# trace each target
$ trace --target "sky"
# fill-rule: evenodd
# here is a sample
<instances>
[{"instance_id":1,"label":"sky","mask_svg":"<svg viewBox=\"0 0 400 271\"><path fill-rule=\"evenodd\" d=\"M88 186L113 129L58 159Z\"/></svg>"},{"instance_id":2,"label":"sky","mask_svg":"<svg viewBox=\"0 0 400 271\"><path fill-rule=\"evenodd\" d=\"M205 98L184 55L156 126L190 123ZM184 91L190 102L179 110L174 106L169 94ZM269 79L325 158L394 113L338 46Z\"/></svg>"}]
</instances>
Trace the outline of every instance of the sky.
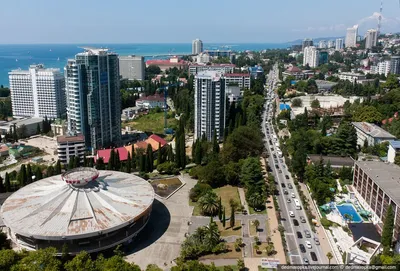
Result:
<instances>
[{"instance_id":1,"label":"sky","mask_svg":"<svg viewBox=\"0 0 400 271\"><path fill-rule=\"evenodd\" d=\"M334 37L345 36L346 28L359 23L359 34L363 36L367 29L376 28L380 5L380 0L238 0L110 0L3 0L0 9L0 44L63 43L189 43L196 38L201 38L203 42L272 43L286 42L305 38ZM382 32L400 32L400 6L398 0L384 0L382 16Z\"/></svg>"}]
</instances>

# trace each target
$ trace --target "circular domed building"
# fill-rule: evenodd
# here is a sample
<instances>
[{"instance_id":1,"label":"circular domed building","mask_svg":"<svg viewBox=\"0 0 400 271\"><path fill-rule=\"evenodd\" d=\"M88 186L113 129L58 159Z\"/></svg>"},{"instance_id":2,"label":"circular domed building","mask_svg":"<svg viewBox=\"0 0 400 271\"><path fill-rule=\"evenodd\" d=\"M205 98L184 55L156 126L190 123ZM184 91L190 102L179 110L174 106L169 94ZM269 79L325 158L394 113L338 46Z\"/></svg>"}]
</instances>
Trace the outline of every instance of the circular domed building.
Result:
<instances>
[{"instance_id":1,"label":"circular domed building","mask_svg":"<svg viewBox=\"0 0 400 271\"><path fill-rule=\"evenodd\" d=\"M83 250L89 252L97 252L125 242L130 242L144 227L149 219L155 194L152 186L145 180L134 175L120 172L103 170L99 171L91 168L78 168L60 175L49 177L30 184L13 193L4 203L1 208L1 215L5 224L9 229L9 234L12 240L20 247L33 250L49 247L56 247L60 254L64 243L68 246L69 254L75 254Z\"/></svg>"}]
</instances>

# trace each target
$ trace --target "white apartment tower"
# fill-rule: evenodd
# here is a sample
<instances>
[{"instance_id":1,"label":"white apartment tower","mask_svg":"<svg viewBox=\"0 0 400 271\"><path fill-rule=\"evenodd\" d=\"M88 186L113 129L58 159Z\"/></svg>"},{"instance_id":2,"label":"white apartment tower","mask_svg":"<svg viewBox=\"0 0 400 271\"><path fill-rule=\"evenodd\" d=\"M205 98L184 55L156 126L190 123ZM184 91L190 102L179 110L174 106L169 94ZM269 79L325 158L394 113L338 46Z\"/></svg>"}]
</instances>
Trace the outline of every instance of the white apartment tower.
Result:
<instances>
[{"instance_id":1,"label":"white apartment tower","mask_svg":"<svg viewBox=\"0 0 400 271\"><path fill-rule=\"evenodd\" d=\"M43 64L38 65L31 65L28 70L22 70L20 69L9 72L9 82L10 86L13 116L38 117L46 117L50 119L59 118L64 118L66 113L65 94L64 77L59 69L45 69Z\"/></svg>"},{"instance_id":2,"label":"white apartment tower","mask_svg":"<svg viewBox=\"0 0 400 271\"><path fill-rule=\"evenodd\" d=\"M311 68L314 68L318 66L319 64L319 52L315 46L311 46L304 48L303 59L303 64L304 66L308 64Z\"/></svg>"},{"instance_id":3,"label":"white apartment tower","mask_svg":"<svg viewBox=\"0 0 400 271\"><path fill-rule=\"evenodd\" d=\"M327 44L325 40L321 40L320 42L319 40L319 45L317 46L321 49L326 49L327 48Z\"/></svg>"},{"instance_id":4,"label":"white apartment tower","mask_svg":"<svg viewBox=\"0 0 400 271\"><path fill-rule=\"evenodd\" d=\"M119 64L120 74L122 78L122 79L135 80L143 81L145 78L145 66L144 57L142 56L128 55L130 56L120 56L119 59Z\"/></svg>"},{"instance_id":5,"label":"white apartment tower","mask_svg":"<svg viewBox=\"0 0 400 271\"><path fill-rule=\"evenodd\" d=\"M345 43L346 48L355 47L356 47L357 42L358 30L358 25L354 25L353 27L347 29L347 31Z\"/></svg>"},{"instance_id":6,"label":"white apartment tower","mask_svg":"<svg viewBox=\"0 0 400 271\"><path fill-rule=\"evenodd\" d=\"M335 41L333 40L329 40L327 44L327 48L334 48L335 46Z\"/></svg>"},{"instance_id":7,"label":"white apartment tower","mask_svg":"<svg viewBox=\"0 0 400 271\"><path fill-rule=\"evenodd\" d=\"M195 139L201 138L203 133L210 142L214 134L214 129L218 140L222 140L225 126L225 113L226 109L225 94L225 80L222 75L223 74L213 71L203 71L205 72L200 72L196 75L194 80L195 90Z\"/></svg>"},{"instance_id":8,"label":"white apartment tower","mask_svg":"<svg viewBox=\"0 0 400 271\"><path fill-rule=\"evenodd\" d=\"M366 35L366 39L365 48L367 49L371 49L371 48L376 46L377 42L377 30L373 29L371 29L367 31Z\"/></svg>"},{"instance_id":9,"label":"white apartment tower","mask_svg":"<svg viewBox=\"0 0 400 271\"><path fill-rule=\"evenodd\" d=\"M339 38L340 39L336 39L335 46L335 50L339 51L340 50L344 48L344 43L343 39Z\"/></svg>"},{"instance_id":10,"label":"white apartment tower","mask_svg":"<svg viewBox=\"0 0 400 271\"><path fill-rule=\"evenodd\" d=\"M378 74L384 74L386 76L390 73L391 67L391 61L389 60L388 60L378 63L377 70L378 68Z\"/></svg>"},{"instance_id":11,"label":"white apartment tower","mask_svg":"<svg viewBox=\"0 0 400 271\"><path fill-rule=\"evenodd\" d=\"M192 41L192 53L193 55L197 55L203 52L203 43L200 39L196 39Z\"/></svg>"}]
</instances>

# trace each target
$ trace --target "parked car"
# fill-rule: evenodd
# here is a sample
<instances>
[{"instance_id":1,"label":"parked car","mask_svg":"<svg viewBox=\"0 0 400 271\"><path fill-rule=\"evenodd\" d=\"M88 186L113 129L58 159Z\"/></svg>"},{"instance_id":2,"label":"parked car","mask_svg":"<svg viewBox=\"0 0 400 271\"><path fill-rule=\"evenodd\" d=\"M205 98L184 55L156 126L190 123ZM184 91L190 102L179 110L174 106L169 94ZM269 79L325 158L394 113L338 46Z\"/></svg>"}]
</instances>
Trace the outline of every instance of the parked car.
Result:
<instances>
[{"instance_id":1,"label":"parked car","mask_svg":"<svg viewBox=\"0 0 400 271\"><path fill-rule=\"evenodd\" d=\"M305 257L303 259L304 264L308 265L309 264L309 260Z\"/></svg>"},{"instance_id":2,"label":"parked car","mask_svg":"<svg viewBox=\"0 0 400 271\"><path fill-rule=\"evenodd\" d=\"M295 194L293 193L291 193L291 197L294 198L295 198Z\"/></svg>"},{"instance_id":3,"label":"parked car","mask_svg":"<svg viewBox=\"0 0 400 271\"><path fill-rule=\"evenodd\" d=\"M306 221L304 217L302 216L300 216L300 220L302 223L306 223Z\"/></svg>"},{"instance_id":4,"label":"parked car","mask_svg":"<svg viewBox=\"0 0 400 271\"><path fill-rule=\"evenodd\" d=\"M284 178L289 179L289 176L287 175L284 176L286 177Z\"/></svg>"},{"instance_id":5,"label":"parked car","mask_svg":"<svg viewBox=\"0 0 400 271\"><path fill-rule=\"evenodd\" d=\"M287 203L291 203L291 199L289 197L287 200Z\"/></svg>"},{"instance_id":6,"label":"parked car","mask_svg":"<svg viewBox=\"0 0 400 271\"><path fill-rule=\"evenodd\" d=\"M293 211L289 211L289 215L290 217L294 217L295 215Z\"/></svg>"},{"instance_id":7,"label":"parked car","mask_svg":"<svg viewBox=\"0 0 400 271\"><path fill-rule=\"evenodd\" d=\"M285 195L288 195L288 190L285 189L284 192Z\"/></svg>"},{"instance_id":8,"label":"parked car","mask_svg":"<svg viewBox=\"0 0 400 271\"><path fill-rule=\"evenodd\" d=\"M304 253L306 252L305 246L302 244L300 244L299 247L301 252Z\"/></svg>"},{"instance_id":9,"label":"parked car","mask_svg":"<svg viewBox=\"0 0 400 271\"><path fill-rule=\"evenodd\" d=\"M286 187L285 183L283 183L281 184L282 188L285 188Z\"/></svg>"},{"instance_id":10,"label":"parked car","mask_svg":"<svg viewBox=\"0 0 400 271\"><path fill-rule=\"evenodd\" d=\"M316 245L320 245L319 239L316 237L314 237L314 241Z\"/></svg>"},{"instance_id":11,"label":"parked car","mask_svg":"<svg viewBox=\"0 0 400 271\"><path fill-rule=\"evenodd\" d=\"M307 248L311 249L312 247L312 246L310 241L306 241L305 243Z\"/></svg>"},{"instance_id":12,"label":"parked car","mask_svg":"<svg viewBox=\"0 0 400 271\"><path fill-rule=\"evenodd\" d=\"M288 187L290 189L294 188L293 187L289 182Z\"/></svg>"},{"instance_id":13,"label":"parked car","mask_svg":"<svg viewBox=\"0 0 400 271\"><path fill-rule=\"evenodd\" d=\"M279 171L277 172L282 173L282 170L280 169L277 170Z\"/></svg>"},{"instance_id":14,"label":"parked car","mask_svg":"<svg viewBox=\"0 0 400 271\"><path fill-rule=\"evenodd\" d=\"M310 255L313 261L317 261L318 260L316 255L315 252L310 252Z\"/></svg>"},{"instance_id":15,"label":"parked car","mask_svg":"<svg viewBox=\"0 0 400 271\"><path fill-rule=\"evenodd\" d=\"M309 230L306 230L304 231L306 238L311 238L311 235Z\"/></svg>"},{"instance_id":16,"label":"parked car","mask_svg":"<svg viewBox=\"0 0 400 271\"><path fill-rule=\"evenodd\" d=\"M278 169L279 169L279 167L276 163L275 168Z\"/></svg>"},{"instance_id":17,"label":"parked car","mask_svg":"<svg viewBox=\"0 0 400 271\"><path fill-rule=\"evenodd\" d=\"M299 223L297 219L293 219L293 222L295 226L299 226Z\"/></svg>"},{"instance_id":18,"label":"parked car","mask_svg":"<svg viewBox=\"0 0 400 271\"><path fill-rule=\"evenodd\" d=\"M297 231L297 238L300 239L302 238L302 233L299 231Z\"/></svg>"}]
</instances>

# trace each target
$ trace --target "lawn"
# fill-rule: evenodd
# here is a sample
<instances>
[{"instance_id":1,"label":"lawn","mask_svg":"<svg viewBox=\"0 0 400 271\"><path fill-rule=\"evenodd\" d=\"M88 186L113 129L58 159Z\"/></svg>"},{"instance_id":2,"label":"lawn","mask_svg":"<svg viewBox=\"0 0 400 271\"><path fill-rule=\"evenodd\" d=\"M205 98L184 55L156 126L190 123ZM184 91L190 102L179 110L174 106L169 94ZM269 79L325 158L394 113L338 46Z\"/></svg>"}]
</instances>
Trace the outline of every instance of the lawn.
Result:
<instances>
[{"instance_id":1,"label":"lawn","mask_svg":"<svg viewBox=\"0 0 400 271\"><path fill-rule=\"evenodd\" d=\"M267 211L265 207L263 210L258 212L254 210L254 208L249 206L249 210L250 214L267 214Z\"/></svg>"},{"instance_id":2,"label":"lawn","mask_svg":"<svg viewBox=\"0 0 400 271\"><path fill-rule=\"evenodd\" d=\"M226 253L214 254L206 255L201 257L200 260L211 259L209 260L226 259L242 259L242 251L236 251L234 248L234 243L226 243L226 244L228 248L228 252ZM233 269L236 270L238 269Z\"/></svg>"},{"instance_id":3,"label":"lawn","mask_svg":"<svg viewBox=\"0 0 400 271\"><path fill-rule=\"evenodd\" d=\"M219 196L217 197L221 197L222 205L226 210L225 214L227 219L230 217L231 208L229 203L230 199L232 199L238 203L239 204L240 204L240 200L238 191L237 187L229 186L225 186L223 187L214 189L214 192ZM194 206L193 214L191 215L196 216L201 216L200 208L197 202L193 202L189 199L189 204L190 206Z\"/></svg>"},{"instance_id":4,"label":"lawn","mask_svg":"<svg viewBox=\"0 0 400 271\"><path fill-rule=\"evenodd\" d=\"M231 265L228 267L231 267L233 271L239 271L239 270L237 266L238 265ZM218 266L217 265L216 270L220 271L224 271L225 266Z\"/></svg>"},{"instance_id":5,"label":"lawn","mask_svg":"<svg viewBox=\"0 0 400 271\"><path fill-rule=\"evenodd\" d=\"M226 220L225 229L220 221L215 221L221 233L221 236L242 236L242 227L240 219L235 221L235 226L232 228L231 229L229 220Z\"/></svg>"},{"instance_id":6,"label":"lawn","mask_svg":"<svg viewBox=\"0 0 400 271\"><path fill-rule=\"evenodd\" d=\"M139 118L125 124L123 125L125 126L129 126L135 129L142 131L151 132L161 134L165 133L164 132L164 112L159 112L161 113L148 113L150 114L140 116ZM177 120L173 117L167 119L167 124L168 128L172 128L175 129L177 125Z\"/></svg>"},{"instance_id":7,"label":"lawn","mask_svg":"<svg viewBox=\"0 0 400 271\"><path fill-rule=\"evenodd\" d=\"M226 214L227 219L230 215L231 210L229 202L231 198L232 199L238 203L240 206L240 199L237 187L229 186L230 185L226 186L214 189L214 190L221 199L222 203L222 206L225 207L226 213Z\"/></svg>"},{"instance_id":8,"label":"lawn","mask_svg":"<svg viewBox=\"0 0 400 271\"><path fill-rule=\"evenodd\" d=\"M257 236L257 231L255 225L253 224L254 220L250 220L249 222L249 226L250 236Z\"/></svg>"},{"instance_id":9,"label":"lawn","mask_svg":"<svg viewBox=\"0 0 400 271\"><path fill-rule=\"evenodd\" d=\"M262 252L258 254L254 248L254 244L252 248L253 256L254 257L274 257L272 256L274 255L270 256L267 255L265 250L266 250L267 243L265 242L264 242L259 245L259 251L260 251Z\"/></svg>"}]
</instances>

